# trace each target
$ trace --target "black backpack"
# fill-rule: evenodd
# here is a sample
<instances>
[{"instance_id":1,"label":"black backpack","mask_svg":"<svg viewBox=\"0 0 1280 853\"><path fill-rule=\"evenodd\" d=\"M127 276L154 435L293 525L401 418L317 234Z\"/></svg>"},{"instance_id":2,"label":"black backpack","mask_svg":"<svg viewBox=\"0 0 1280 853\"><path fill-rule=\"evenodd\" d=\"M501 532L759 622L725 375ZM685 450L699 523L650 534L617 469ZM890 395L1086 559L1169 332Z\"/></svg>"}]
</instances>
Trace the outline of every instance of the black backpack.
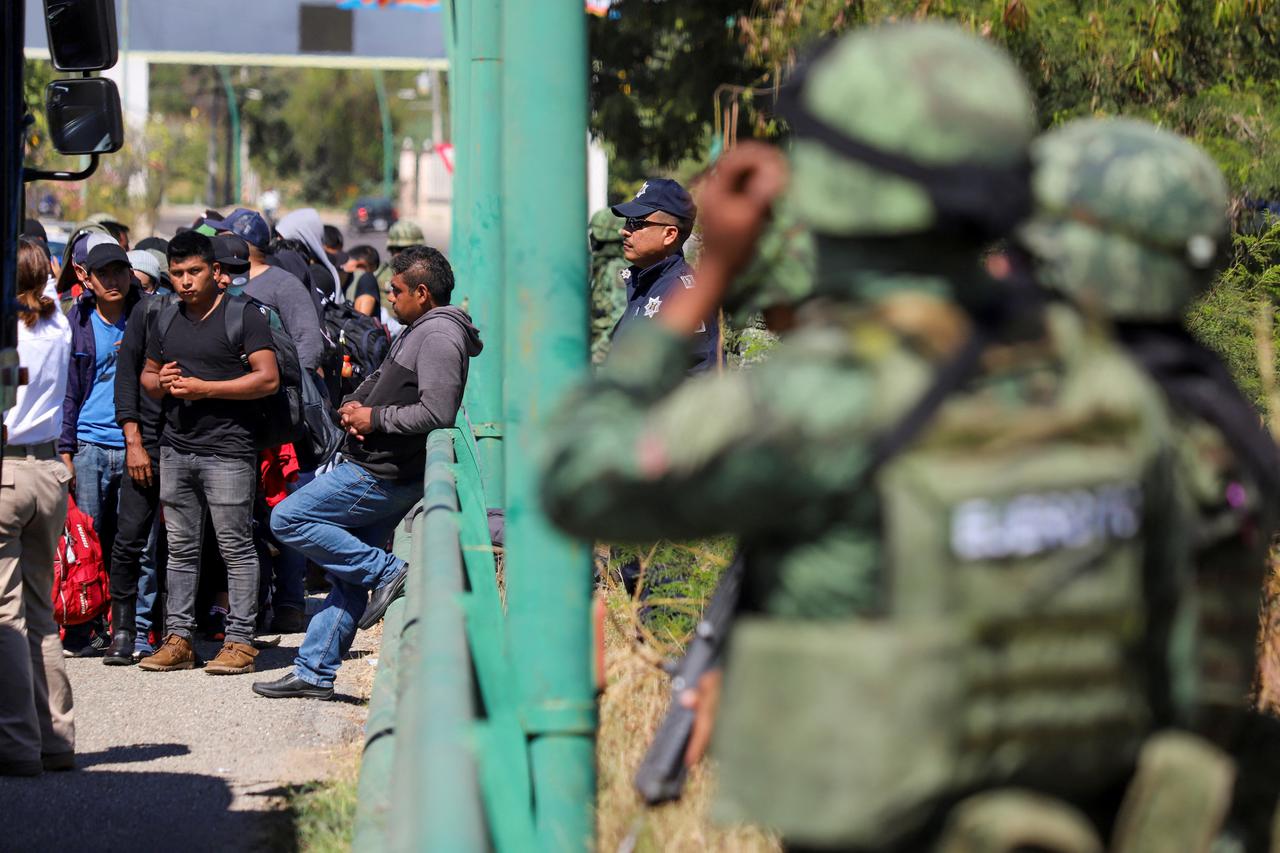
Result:
<instances>
[{"instance_id":1,"label":"black backpack","mask_svg":"<svg viewBox=\"0 0 1280 853\"><path fill-rule=\"evenodd\" d=\"M241 362L248 370L248 357L243 351L245 310L258 309L267 319L280 377L280 386L275 393L257 402L259 418L254 430L256 447L264 449L290 443L294 446L302 471L313 470L329 460L341 444L343 435L330 416L330 404L321 385L303 372L295 345L274 309L246 296L229 292L224 298L230 300L225 315L227 340L240 352ZM159 309L155 327L159 334L162 350L164 337L178 314L179 303L175 300Z\"/></svg>"},{"instance_id":2,"label":"black backpack","mask_svg":"<svg viewBox=\"0 0 1280 853\"><path fill-rule=\"evenodd\" d=\"M349 393L377 369L382 363L390 349L390 340L384 327L374 318L356 311L350 303L338 303L326 299L322 304L322 328L329 342L326 346L326 370L340 376L344 365L344 357L349 357L352 373L350 377L343 377L342 386L344 393Z\"/></svg>"}]
</instances>

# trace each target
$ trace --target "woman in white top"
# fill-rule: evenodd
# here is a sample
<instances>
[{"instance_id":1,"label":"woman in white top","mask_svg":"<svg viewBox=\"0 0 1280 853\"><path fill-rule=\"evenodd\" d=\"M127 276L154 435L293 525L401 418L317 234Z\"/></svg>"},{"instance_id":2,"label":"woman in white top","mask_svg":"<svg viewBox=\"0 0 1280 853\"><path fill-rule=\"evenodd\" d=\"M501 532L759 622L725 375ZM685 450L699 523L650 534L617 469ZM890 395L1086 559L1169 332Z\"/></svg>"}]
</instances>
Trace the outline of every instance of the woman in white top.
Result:
<instances>
[{"instance_id":1,"label":"woman in white top","mask_svg":"<svg viewBox=\"0 0 1280 853\"><path fill-rule=\"evenodd\" d=\"M74 768L74 726L71 689L64 667L62 648L52 609L53 562L58 539L65 522L70 471L59 461L54 446L61 429L61 409L67 379L71 336L69 324L55 302L44 294L50 262L38 242L22 237L18 252L19 364L28 371L27 384L18 390L16 405L4 415L5 438L0 469L0 775L36 775L45 770L65 770Z\"/></svg>"}]
</instances>

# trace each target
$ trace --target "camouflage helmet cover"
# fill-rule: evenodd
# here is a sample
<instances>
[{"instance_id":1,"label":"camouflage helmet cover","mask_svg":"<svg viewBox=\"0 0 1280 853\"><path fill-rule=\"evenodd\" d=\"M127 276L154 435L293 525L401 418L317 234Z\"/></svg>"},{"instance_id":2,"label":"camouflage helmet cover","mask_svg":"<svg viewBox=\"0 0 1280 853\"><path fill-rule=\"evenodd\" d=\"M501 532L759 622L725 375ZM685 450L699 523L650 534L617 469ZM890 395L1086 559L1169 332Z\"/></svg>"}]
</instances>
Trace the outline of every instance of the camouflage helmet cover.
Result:
<instances>
[{"instance_id":1,"label":"camouflage helmet cover","mask_svg":"<svg viewBox=\"0 0 1280 853\"><path fill-rule=\"evenodd\" d=\"M1004 52L951 24L924 22L869 28L846 35L811 62L796 95L797 106L847 139L932 169L971 166L993 170L1025 168L1028 147L1037 129L1032 99L1020 73ZM928 189L919 182L837 152L822 141L797 132L792 151L792 186L798 215L818 233L842 237L902 235L930 231L938 224L939 215Z\"/></svg>"},{"instance_id":2,"label":"camouflage helmet cover","mask_svg":"<svg viewBox=\"0 0 1280 853\"><path fill-rule=\"evenodd\" d=\"M588 233L592 251L598 251L596 244L621 243L622 239L620 231L624 223L624 219L613 214L609 208L605 207L595 212L591 217L589 223Z\"/></svg>"},{"instance_id":3,"label":"camouflage helmet cover","mask_svg":"<svg viewBox=\"0 0 1280 853\"><path fill-rule=\"evenodd\" d=\"M399 220L389 228L387 244L389 249L402 249L414 245L422 244L426 241L421 227L416 223L410 220Z\"/></svg>"},{"instance_id":4,"label":"camouflage helmet cover","mask_svg":"<svg viewBox=\"0 0 1280 853\"><path fill-rule=\"evenodd\" d=\"M1018 241L1036 260L1040 282L1070 295L1116 319L1156 321L1179 320L1189 303L1207 286L1224 255L1228 232L1228 187L1219 168L1205 152L1185 138L1143 122L1129 119L1079 120L1044 135L1033 147L1035 214L1018 233Z\"/></svg>"}]
</instances>

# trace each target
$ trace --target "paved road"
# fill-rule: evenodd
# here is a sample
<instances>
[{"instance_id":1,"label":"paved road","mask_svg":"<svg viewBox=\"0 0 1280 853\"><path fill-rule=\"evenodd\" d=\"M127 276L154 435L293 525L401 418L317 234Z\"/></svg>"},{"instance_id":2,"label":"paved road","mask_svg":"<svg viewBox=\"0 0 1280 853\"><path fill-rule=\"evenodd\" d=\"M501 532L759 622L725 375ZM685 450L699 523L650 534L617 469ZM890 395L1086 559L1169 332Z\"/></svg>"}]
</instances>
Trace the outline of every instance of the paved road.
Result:
<instances>
[{"instance_id":1,"label":"paved road","mask_svg":"<svg viewBox=\"0 0 1280 853\"><path fill-rule=\"evenodd\" d=\"M327 777L336 755L361 738L372 669L367 658L376 646L376 635L360 632L350 658L339 671L336 701L264 699L249 691L253 680L278 677L290 664L303 635L285 635L280 646L258 655L258 674L216 677L197 671L149 674L134 667L105 667L99 659L68 660L75 701L79 771L48 774L32 779L0 779L0 850L4 853L63 853L92 850L181 851L192 853L278 849L288 825L278 799L289 785ZM199 652L208 659L217 653L217 644L199 643Z\"/></svg>"}]
</instances>

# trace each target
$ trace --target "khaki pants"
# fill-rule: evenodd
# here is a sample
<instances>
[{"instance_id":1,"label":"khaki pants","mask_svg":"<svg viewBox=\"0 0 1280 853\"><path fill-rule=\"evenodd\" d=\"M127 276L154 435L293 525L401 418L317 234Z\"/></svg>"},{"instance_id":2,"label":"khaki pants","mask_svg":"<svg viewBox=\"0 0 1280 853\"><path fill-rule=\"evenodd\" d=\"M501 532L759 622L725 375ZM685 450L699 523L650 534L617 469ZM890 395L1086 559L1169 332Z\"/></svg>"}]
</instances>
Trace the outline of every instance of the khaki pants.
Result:
<instances>
[{"instance_id":1,"label":"khaki pants","mask_svg":"<svg viewBox=\"0 0 1280 853\"><path fill-rule=\"evenodd\" d=\"M52 609L53 562L58 539L65 524L69 474L61 461L6 457L0 470L0 763L38 761L41 755L74 752L74 727L71 686L64 667L62 647Z\"/></svg>"}]
</instances>

